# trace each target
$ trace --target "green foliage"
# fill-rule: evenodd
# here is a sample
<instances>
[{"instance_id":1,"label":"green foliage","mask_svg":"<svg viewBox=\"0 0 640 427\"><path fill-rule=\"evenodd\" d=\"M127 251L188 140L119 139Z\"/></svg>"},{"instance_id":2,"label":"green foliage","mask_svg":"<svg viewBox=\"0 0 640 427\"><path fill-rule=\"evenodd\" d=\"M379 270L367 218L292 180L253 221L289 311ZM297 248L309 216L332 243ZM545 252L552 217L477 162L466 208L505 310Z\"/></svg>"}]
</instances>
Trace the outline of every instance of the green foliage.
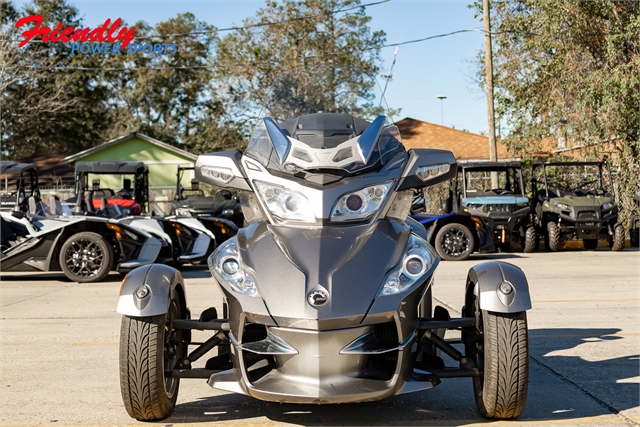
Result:
<instances>
[{"instance_id":1,"label":"green foliage","mask_svg":"<svg viewBox=\"0 0 640 427\"><path fill-rule=\"evenodd\" d=\"M623 209L623 222L627 222L630 215L635 209L631 199L640 186L638 179L640 104L640 2L601 0L586 1L564 0L507 0L492 3L491 14L494 49L494 85L496 96L496 113L507 125L510 133L503 139L512 153L524 157L533 157L542 151L544 138L563 136L574 145L584 145L585 158L602 159L604 151L613 151L612 161L617 167L618 197ZM474 5L481 16L482 4L477 1ZM484 74L483 61L479 65L479 74Z\"/></svg>"},{"instance_id":2,"label":"green foliage","mask_svg":"<svg viewBox=\"0 0 640 427\"><path fill-rule=\"evenodd\" d=\"M230 34L219 41L216 62L219 66L220 87L224 90L229 104L234 105L239 116L255 114L265 108L271 117L283 120L302 114L325 111L332 112L346 112L368 116L381 113L373 104L375 76L379 71L379 49L386 39L383 31L372 32L367 25L371 18L366 15L364 7L358 8L360 0L286 0L282 2L270 1L252 18L244 20L245 28Z\"/></svg>"}]
</instances>

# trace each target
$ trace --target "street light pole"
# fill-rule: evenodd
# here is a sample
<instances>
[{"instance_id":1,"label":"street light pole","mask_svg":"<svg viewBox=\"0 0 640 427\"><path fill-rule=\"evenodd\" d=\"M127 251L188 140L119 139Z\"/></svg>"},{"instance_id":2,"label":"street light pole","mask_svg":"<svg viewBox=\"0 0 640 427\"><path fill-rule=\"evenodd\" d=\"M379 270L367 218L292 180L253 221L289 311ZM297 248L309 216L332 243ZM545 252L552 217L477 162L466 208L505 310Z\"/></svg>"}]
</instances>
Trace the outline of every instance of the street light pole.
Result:
<instances>
[{"instance_id":1,"label":"street light pole","mask_svg":"<svg viewBox=\"0 0 640 427\"><path fill-rule=\"evenodd\" d=\"M493 87L493 68L492 57L491 34L490 13L489 0L483 0L483 14L485 38L485 75L488 117L489 156L491 161L497 161L497 148L495 132L494 94ZM497 172L491 172L491 182L492 188L499 188Z\"/></svg>"},{"instance_id":2,"label":"street light pole","mask_svg":"<svg viewBox=\"0 0 640 427\"><path fill-rule=\"evenodd\" d=\"M443 100L447 98L446 96L442 95L438 95L436 98L440 99L441 103L441 125L444 125L443 114Z\"/></svg>"}]
</instances>

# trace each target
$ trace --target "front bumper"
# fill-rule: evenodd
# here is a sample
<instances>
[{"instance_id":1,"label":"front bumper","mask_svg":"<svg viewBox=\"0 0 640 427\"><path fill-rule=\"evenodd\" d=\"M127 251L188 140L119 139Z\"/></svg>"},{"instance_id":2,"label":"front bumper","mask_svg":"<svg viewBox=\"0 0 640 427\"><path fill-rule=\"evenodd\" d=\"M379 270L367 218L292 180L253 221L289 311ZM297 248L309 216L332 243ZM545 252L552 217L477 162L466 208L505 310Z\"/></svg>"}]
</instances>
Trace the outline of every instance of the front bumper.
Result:
<instances>
[{"instance_id":1,"label":"front bumper","mask_svg":"<svg viewBox=\"0 0 640 427\"><path fill-rule=\"evenodd\" d=\"M327 331L277 327L267 327L269 336L260 342L242 343L231 335L231 350L236 368L212 375L207 383L214 388L245 394L261 400L286 403L309 403L322 404L372 401L386 398L401 393L432 388L439 380L412 382L414 356L411 352L416 333L411 334L401 344L382 343L374 337L375 325ZM386 372L376 371L376 365L386 367Z\"/></svg>"}]
</instances>

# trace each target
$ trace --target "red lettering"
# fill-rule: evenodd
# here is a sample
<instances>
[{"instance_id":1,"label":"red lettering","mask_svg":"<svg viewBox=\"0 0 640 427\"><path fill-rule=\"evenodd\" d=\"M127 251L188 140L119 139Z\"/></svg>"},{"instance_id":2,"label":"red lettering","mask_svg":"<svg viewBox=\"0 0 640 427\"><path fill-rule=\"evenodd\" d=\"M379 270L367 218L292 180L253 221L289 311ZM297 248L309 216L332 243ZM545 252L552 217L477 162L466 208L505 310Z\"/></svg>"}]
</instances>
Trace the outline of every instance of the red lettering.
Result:
<instances>
[{"instance_id":1,"label":"red lettering","mask_svg":"<svg viewBox=\"0 0 640 427\"><path fill-rule=\"evenodd\" d=\"M122 42L122 49L125 49L135 37L135 29L134 27L127 29L127 27L123 27L118 34L117 39L118 41Z\"/></svg>"},{"instance_id":2,"label":"red lettering","mask_svg":"<svg viewBox=\"0 0 640 427\"><path fill-rule=\"evenodd\" d=\"M114 21L109 30L107 36L108 41L112 43L113 43L117 40L113 35L120 25L122 20L120 19L122 18L119 18Z\"/></svg>"},{"instance_id":3,"label":"red lettering","mask_svg":"<svg viewBox=\"0 0 640 427\"><path fill-rule=\"evenodd\" d=\"M67 27L63 29L64 25L61 21L53 31L50 28L42 26L43 16L38 15L20 18L15 25L17 29L29 23L34 23L34 27L23 32L22 35L24 38L18 46L21 47L40 36L43 42L68 42L72 41L85 43L89 40L103 42L107 41L112 43L119 40L122 44L120 49L125 49L136 36L134 27L128 28L124 26L120 28L122 21L121 17L117 19L112 23L110 17L100 26L92 30L89 27L85 28L79 28ZM119 28L117 36L114 35Z\"/></svg>"},{"instance_id":4,"label":"red lettering","mask_svg":"<svg viewBox=\"0 0 640 427\"><path fill-rule=\"evenodd\" d=\"M58 27L51 33L50 40L53 42L57 42L60 40L59 35L61 29L62 29L63 24L61 21L58 25Z\"/></svg>"},{"instance_id":5,"label":"red lettering","mask_svg":"<svg viewBox=\"0 0 640 427\"><path fill-rule=\"evenodd\" d=\"M34 28L30 30L24 31L21 35L26 38L19 44L19 47L22 47L30 41L40 33L40 27L42 23L43 16L27 16L29 17L24 17L20 19L16 22L16 29L28 23L32 22L36 23Z\"/></svg>"},{"instance_id":6,"label":"red lettering","mask_svg":"<svg viewBox=\"0 0 640 427\"><path fill-rule=\"evenodd\" d=\"M71 27L66 27L61 33L59 38L61 42L70 42L72 39L72 34L75 28Z\"/></svg>"},{"instance_id":7,"label":"red lettering","mask_svg":"<svg viewBox=\"0 0 640 427\"><path fill-rule=\"evenodd\" d=\"M89 38L89 36L90 28L85 28L83 29L76 29L73 35L73 39L76 43L79 39L82 43L86 42Z\"/></svg>"}]
</instances>

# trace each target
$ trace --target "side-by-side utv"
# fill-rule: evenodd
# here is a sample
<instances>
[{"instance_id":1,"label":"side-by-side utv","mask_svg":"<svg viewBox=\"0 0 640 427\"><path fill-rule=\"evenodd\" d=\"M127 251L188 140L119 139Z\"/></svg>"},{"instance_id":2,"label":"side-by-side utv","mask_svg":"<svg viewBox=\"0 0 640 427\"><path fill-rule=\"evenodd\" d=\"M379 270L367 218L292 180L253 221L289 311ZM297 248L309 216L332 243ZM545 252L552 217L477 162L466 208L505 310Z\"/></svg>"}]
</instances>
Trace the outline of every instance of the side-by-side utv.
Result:
<instances>
[{"instance_id":1,"label":"side-by-side utv","mask_svg":"<svg viewBox=\"0 0 640 427\"><path fill-rule=\"evenodd\" d=\"M617 252L623 249L625 232L622 224L618 223L618 207L615 202L615 196L608 164L604 162L550 162L533 164L532 189L532 200L537 234L544 237L547 250L556 251L560 249L562 241L582 239L585 249L593 250L597 248L599 240L609 241L610 249Z\"/></svg>"},{"instance_id":2,"label":"side-by-side utv","mask_svg":"<svg viewBox=\"0 0 640 427\"><path fill-rule=\"evenodd\" d=\"M460 191L459 210L467 213L478 219L490 229L495 242L501 250L509 250L511 243L516 243L522 246L524 252L534 252L538 246L538 241L533 224L529 199L525 195L522 174L521 162L468 162L459 164L458 191ZM492 176L497 180L498 188L491 188Z\"/></svg>"}]
</instances>

